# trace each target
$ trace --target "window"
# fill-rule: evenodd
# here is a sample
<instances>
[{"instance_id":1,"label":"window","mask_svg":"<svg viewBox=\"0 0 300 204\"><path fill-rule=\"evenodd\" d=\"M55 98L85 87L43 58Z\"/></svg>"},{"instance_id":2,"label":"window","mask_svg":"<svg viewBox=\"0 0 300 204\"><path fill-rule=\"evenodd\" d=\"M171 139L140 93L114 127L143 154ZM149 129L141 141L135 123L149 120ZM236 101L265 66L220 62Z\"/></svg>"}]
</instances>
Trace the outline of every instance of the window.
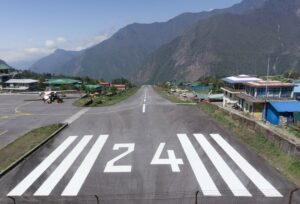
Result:
<instances>
[{"instance_id":1,"label":"window","mask_svg":"<svg viewBox=\"0 0 300 204\"><path fill-rule=\"evenodd\" d=\"M281 88L281 97L283 98L287 98L291 97L292 91L293 88L289 87L284 87L286 88Z\"/></svg>"},{"instance_id":2,"label":"window","mask_svg":"<svg viewBox=\"0 0 300 204\"><path fill-rule=\"evenodd\" d=\"M264 88L257 88L257 96L258 98L262 98L265 97L266 93L266 89Z\"/></svg>"},{"instance_id":3,"label":"window","mask_svg":"<svg viewBox=\"0 0 300 204\"><path fill-rule=\"evenodd\" d=\"M275 88L270 88L268 91L268 96L271 97L279 97L280 93L280 88L278 87L273 87Z\"/></svg>"},{"instance_id":4,"label":"window","mask_svg":"<svg viewBox=\"0 0 300 204\"><path fill-rule=\"evenodd\" d=\"M253 96L255 95L255 90L252 86L250 90L250 95Z\"/></svg>"},{"instance_id":5,"label":"window","mask_svg":"<svg viewBox=\"0 0 300 204\"><path fill-rule=\"evenodd\" d=\"M250 95L250 87L248 86L246 86L245 91L246 89L246 94L249 95Z\"/></svg>"}]
</instances>

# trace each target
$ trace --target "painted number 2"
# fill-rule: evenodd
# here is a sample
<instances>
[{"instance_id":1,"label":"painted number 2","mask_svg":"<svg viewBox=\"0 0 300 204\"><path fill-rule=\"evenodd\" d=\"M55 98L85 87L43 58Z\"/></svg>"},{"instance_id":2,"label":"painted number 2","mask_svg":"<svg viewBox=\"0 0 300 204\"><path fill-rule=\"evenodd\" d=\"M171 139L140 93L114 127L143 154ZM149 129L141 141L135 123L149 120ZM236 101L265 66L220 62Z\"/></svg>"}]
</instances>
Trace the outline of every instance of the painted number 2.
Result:
<instances>
[{"instance_id":1,"label":"painted number 2","mask_svg":"<svg viewBox=\"0 0 300 204\"><path fill-rule=\"evenodd\" d=\"M167 151L168 155L169 158L165 159L161 159L160 157L164 148L164 147L166 143L160 143L160 144L151 162L152 165L170 165L173 172L180 172L179 164L181 164L182 166L183 162L182 159L177 159L173 150L169 150Z\"/></svg>"},{"instance_id":2,"label":"painted number 2","mask_svg":"<svg viewBox=\"0 0 300 204\"><path fill-rule=\"evenodd\" d=\"M123 144L116 144L113 146L113 150L118 150L121 148L127 148L127 151L126 151L108 162L107 162L106 166L104 170L104 172L131 172L132 166L130 165L115 165L115 161L116 162L124 157L134 151L134 148L135 144L133 143L125 143Z\"/></svg>"}]
</instances>

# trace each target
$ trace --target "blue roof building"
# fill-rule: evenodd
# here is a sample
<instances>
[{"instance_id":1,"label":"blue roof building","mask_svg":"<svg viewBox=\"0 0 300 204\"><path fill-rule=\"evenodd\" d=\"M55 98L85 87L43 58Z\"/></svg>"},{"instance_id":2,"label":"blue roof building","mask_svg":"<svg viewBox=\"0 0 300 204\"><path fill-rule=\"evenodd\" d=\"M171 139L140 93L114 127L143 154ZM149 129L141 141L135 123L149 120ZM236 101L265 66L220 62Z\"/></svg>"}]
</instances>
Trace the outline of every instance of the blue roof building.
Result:
<instances>
[{"instance_id":1,"label":"blue roof building","mask_svg":"<svg viewBox=\"0 0 300 204\"><path fill-rule=\"evenodd\" d=\"M267 104L266 109L266 113L262 115L264 115L267 121L274 125L285 124L292 123L296 123L294 115L296 115L300 113L300 101L269 101Z\"/></svg>"}]
</instances>

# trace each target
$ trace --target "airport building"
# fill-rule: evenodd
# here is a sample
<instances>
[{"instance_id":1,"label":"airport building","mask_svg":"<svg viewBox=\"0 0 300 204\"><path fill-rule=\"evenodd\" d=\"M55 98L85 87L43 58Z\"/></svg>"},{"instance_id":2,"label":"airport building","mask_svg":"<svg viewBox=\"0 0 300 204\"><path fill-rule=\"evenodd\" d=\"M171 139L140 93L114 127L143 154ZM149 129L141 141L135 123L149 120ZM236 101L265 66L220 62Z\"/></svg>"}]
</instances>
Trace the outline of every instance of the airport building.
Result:
<instances>
[{"instance_id":1,"label":"airport building","mask_svg":"<svg viewBox=\"0 0 300 204\"><path fill-rule=\"evenodd\" d=\"M234 76L223 78L222 80L224 83L224 87L220 88L224 91L223 102L223 107L228 106L233 106L237 104L238 103L238 99L237 95L245 91L245 88L244 83L257 81L261 81L261 79L247 75L237 75L239 76Z\"/></svg>"},{"instance_id":2,"label":"airport building","mask_svg":"<svg viewBox=\"0 0 300 204\"><path fill-rule=\"evenodd\" d=\"M262 118L262 113L265 107L266 101L272 100L277 101L281 101L292 100L293 95L293 91L294 85L290 83L285 83L278 81L265 81L261 80L261 81L250 82L244 83L245 91L241 92L242 93L237 94L238 102L238 107L244 112L255 118L260 119Z\"/></svg>"},{"instance_id":3,"label":"airport building","mask_svg":"<svg viewBox=\"0 0 300 204\"><path fill-rule=\"evenodd\" d=\"M35 90L37 87L39 81L38 80L28 79L11 79L5 82L6 86L2 89L4 90L13 91L24 91Z\"/></svg>"}]
</instances>

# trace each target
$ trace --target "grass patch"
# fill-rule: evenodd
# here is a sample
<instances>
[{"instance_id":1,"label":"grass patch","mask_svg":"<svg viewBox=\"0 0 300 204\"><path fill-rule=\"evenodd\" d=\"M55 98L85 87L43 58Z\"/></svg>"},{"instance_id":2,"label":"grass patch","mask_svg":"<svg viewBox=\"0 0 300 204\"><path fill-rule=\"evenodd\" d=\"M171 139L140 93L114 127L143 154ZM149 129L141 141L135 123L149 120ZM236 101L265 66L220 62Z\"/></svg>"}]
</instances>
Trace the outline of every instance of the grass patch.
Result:
<instances>
[{"instance_id":1,"label":"grass patch","mask_svg":"<svg viewBox=\"0 0 300 204\"><path fill-rule=\"evenodd\" d=\"M83 97L85 98L81 98L73 102L74 107L75 106L82 107L87 105L87 104L91 102L91 98L89 97Z\"/></svg>"},{"instance_id":2,"label":"grass patch","mask_svg":"<svg viewBox=\"0 0 300 204\"><path fill-rule=\"evenodd\" d=\"M300 129L298 127L291 125L289 125L285 128L289 131L288 132L294 135L299 138L300 138Z\"/></svg>"},{"instance_id":3,"label":"grass patch","mask_svg":"<svg viewBox=\"0 0 300 204\"><path fill-rule=\"evenodd\" d=\"M35 129L27 133L23 136L17 139L6 146L0 150L0 172L1 172L11 164L29 151L38 145L44 140L57 130L60 126L61 125L55 124L51 125Z\"/></svg>"},{"instance_id":4,"label":"grass patch","mask_svg":"<svg viewBox=\"0 0 300 204\"><path fill-rule=\"evenodd\" d=\"M83 107L81 106L94 107L108 106L116 104L128 98L133 95L138 91L140 87L139 86L135 86L135 87L128 89L125 91L123 91L114 96L100 96L92 98L90 97L83 98L79 99L73 103L73 105ZM88 102L91 101L90 103Z\"/></svg>"},{"instance_id":5,"label":"grass patch","mask_svg":"<svg viewBox=\"0 0 300 204\"><path fill-rule=\"evenodd\" d=\"M280 149L273 144L264 137L260 131L256 130L252 130L242 124L232 120L230 117L217 107L213 105L206 103L199 103L198 106L199 108L210 116L219 124L230 132L232 136L236 138L250 149L254 151L265 160L272 166L278 170L290 180L298 186L300 186L300 162L294 158L280 151Z\"/></svg>"},{"instance_id":6,"label":"grass patch","mask_svg":"<svg viewBox=\"0 0 300 204\"><path fill-rule=\"evenodd\" d=\"M169 90L168 88L164 88L160 86L155 85L154 87L153 85L154 90L160 95L164 98L174 103L192 103L188 101L184 101L177 97L173 95L168 92Z\"/></svg>"}]
</instances>

